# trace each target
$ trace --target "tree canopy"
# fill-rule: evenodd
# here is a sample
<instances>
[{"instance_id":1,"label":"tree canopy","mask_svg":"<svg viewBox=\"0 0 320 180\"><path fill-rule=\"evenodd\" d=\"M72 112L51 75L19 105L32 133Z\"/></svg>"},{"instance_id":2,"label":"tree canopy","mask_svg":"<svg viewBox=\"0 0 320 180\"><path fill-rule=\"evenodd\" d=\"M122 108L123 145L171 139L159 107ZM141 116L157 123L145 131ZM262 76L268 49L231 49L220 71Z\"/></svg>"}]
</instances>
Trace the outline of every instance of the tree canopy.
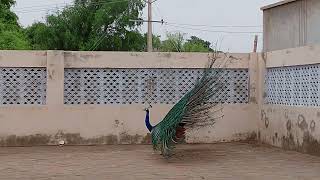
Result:
<instances>
[{"instance_id":1,"label":"tree canopy","mask_svg":"<svg viewBox=\"0 0 320 180\"><path fill-rule=\"evenodd\" d=\"M185 40L185 34L183 34L179 32L175 33L168 33L167 35L167 39L163 41L160 47L160 51L171 52L207 52L214 51L210 48L211 44L211 43L195 36L191 36L189 39Z\"/></svg>"},{"instance_id":2,"label":"tree canopy","mask_svg":"<svg viewBox=\"0 0 320 180\"><path fill-rule=\"evenodd\" d=\"M45 23L35 23L31 26L27 28L27 35L32 43L33 49L50 49L73 50L94 50L117 51L142 51L144 47L144 36L140 34L137 28L139 24L130 21L130 19L136 19L140 18L141 12L144 7L144 3L140 0L130 1L108 0L75 0L74 5L65 8L55 14L47 16Z\"/></svg>"},{"instance_id":3,"label":"tree canopy","mask_svg":"<svg viewBox=\"0 0 320 180\"><path fill-rule=\"evenodd\" d=\"M129 20L132 19L141 19L142 11L145 6L144 0L74 0L74 4L70 5L47 16L44 22L37 22L26 28L21 27L18 22L18 17L15 13L11 11L11 7L15 4L15 0L0 0L0 49L17 50L29 49L38 50L69 50L76 51L80 50L89 51L145 51L147 46L147 35L141 33L139 28L142 23ZM167 33L165 40L161 40L161 36L153 35L153 43L154 51L171 52L207 52L212 51L210 42L206 41L195 36L191 36L189 39L185 39L185 34L179 32L177 33Z\"/></svg>"},{"instance_id":4,"label":"tree canopy","mask_svg":"<svg viewBox=\"0 0 320 180\"><path fill-rule=\"evenodd\" d=\"M22 29L18 23L18 18L15 13L13 13L10 9L12 5L14 5L15 1L13 0L1 0L0 3L0 49L4 49L13 50L17 49L18 50L29 49L29 44Z\"/></svg>"},{"instance_id":5,"label":"tree canopy","mask_svg":"<svg viewBox=\"0 0 320 180\"><path fill-rule=\"evenodd\" d=\"M213 51L210 46L211 46L211 43L202 39L199 38L195 36L191 36L184 45L184 50L187 52L206 52Z\"/></svg>"}]
</instances>

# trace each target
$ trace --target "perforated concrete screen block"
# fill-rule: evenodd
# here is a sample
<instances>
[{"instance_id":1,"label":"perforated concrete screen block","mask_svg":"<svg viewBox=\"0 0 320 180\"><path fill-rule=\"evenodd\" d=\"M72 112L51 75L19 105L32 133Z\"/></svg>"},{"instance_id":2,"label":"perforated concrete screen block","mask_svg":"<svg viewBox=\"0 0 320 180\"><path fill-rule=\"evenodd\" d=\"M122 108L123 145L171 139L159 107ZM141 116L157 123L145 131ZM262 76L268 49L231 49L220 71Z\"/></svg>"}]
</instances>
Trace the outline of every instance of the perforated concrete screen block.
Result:
<instances>
[{"instance_id":1,"label":"perforated concrete screen block","mask_svg":"<svg viewBox=\"0 0 320 180\"><path fill-rule=\"evenodd\" d=\"M281 105L302 106L320 106L320 64L316 64L314 65L309 65L293 66L287 67L271 68L267 69L265 85L266 96L265 101L266 104L277 104Z\"/></svg>"},{"instance_id":2,"label":"perforated concrete screen block","mask_svg":"<svg viewBox=\"0 0 320 180\"><path fill-rule=\"evenodd\" d=\"M197 80L203 74L203 69L65 69L64 103L67 104L143 104L147 103L154 104L174 104L194 86ZM249 84L248 69L223 69L220 81L225 86L212 101L217 102L237 104L238 103L248 103L248 98L249 94L248 89Z\"/></svg>"},{"instance_id":3,"label":"perforated concrete screen block","mask_svg":"<svg viewBox=\"0 0 320 180\"><path fill-rule=\"evenodd\" d=\"M42 105L46 104L46 84L47 80L46 78L47 74L46 72L46 68L0 68L0 104L4 105L33 104Z\"/></svg>"}]
</instances>

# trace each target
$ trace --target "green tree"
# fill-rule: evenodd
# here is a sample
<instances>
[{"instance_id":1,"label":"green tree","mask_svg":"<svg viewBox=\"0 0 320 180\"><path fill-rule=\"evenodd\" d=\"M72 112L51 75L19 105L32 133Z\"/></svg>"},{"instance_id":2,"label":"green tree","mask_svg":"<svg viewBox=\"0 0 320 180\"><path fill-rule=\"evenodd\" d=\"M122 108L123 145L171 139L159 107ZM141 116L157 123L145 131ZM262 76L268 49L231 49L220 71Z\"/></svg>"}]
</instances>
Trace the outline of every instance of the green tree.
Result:
<instances>
[{"instance_id":1,"label":"green tree","mask_svg":"<svg viewBox=\"0 0 320 180\"><path fill-rule=\"evenodd\" d=\"M161 51L166 52L181 52L183 51L184 39L184 34L183 34L179 32L175 33L167 33L167 39L163 41L162 42L161 47Z\"/></svg>"},{"instance_id":2,"label":"green tree","mask_svg":"<svg viewBox=\"0 0 320 180\"><path fill-rule=\"evenodd\" d=\"M29 44L24 35L22 32L18 31L4 30L5 31L0 30L0 49L3 50L24 50L29 49ZM1 24L0 22L0 26L4 26Z\"/></svg>"},{"instance_id":3,"label":"green tree","mask_svg":"<svg viewBox=\"0 0 320 180\"><path fill-rule=\"evenodd\" d=\"M168 33L167 35L167 39L161 42L161 44L160 51L167 52L207 52L214 51L210 48L211 44L211 43L195 36L191 36L190 38L185 41L185 37L184 39L185 34L178 32L176 33Z\"/></svg>"},{"instance_id":4,"label":"green tree","mask_svg":"<svg viewBox=\"0 0 320 180\"><path fill-rule=\"evenodd\" d=\"M127 1L111 0L75 0L74 5L65 8L55 14L47 16L45 23L35 23L30 27L27 28L27 35L31 42L33 49L49 49L72 50L93 50L116 51L140 51L144 50L144 37L136 28L141 24L136 22L131 22L130 19L139 19L144 5L142 0Z\"/></svg>"},{"instance_id":5,"label":"green tree","mask_svg":"<svg viewBox=\"0 0 320 180\"><path fill-rule=\"evenodd\" d=\"M15 1L11 0L1 0L0 3L0 49L5 50L3 49L12 50L18 50L29 49L29 44L23 32L23 30L18 23L18 18L15 13L13 13L10 9L12 5L14 5Z\"/></svg>"},{"instance_id":6,"label":"green tree","mask_svg":"<svg viewBox=\"0 0 320 180\"><path fill-rule=\"evenodd\" d=\"M2 5L8 9L13 5L15 4L15 0L1 0L0 3Z\"/></svg>"},{"instance_id":7,"label":"green tree","mask_svg":"<svg viewBox=\"0 0 320 180\"><path fill-rule=\"evenodd\" d=\"M191 36L184 45L184 51L187 52L208 52L213 50L210 48L211 44L210 42L206 41L195 36Z\"/></svg>"},{"instance_id":8,"label":"green tree","mask_svg":"<svg viewBox=\"0 0 320 180\"><path fill-rule=\"evenodd\" d=\"M31 46L32 49L37 50L44 50L51 49L48 47L50 47L53 40L49 38L47 38L50 33L50 29L43 23L34 23L34 24L26 29L26 34L30 42Z\"/></svg>"},{"instance_id":9,"label":"green tree","mask_svg":"<svg viewBox=\"0 0 320 180\"><path fill-rule=\"evenodd\" d=\"M156 52L160 51L161 47L161 44L162 42L160 38L162 36L157 35L153 35L152 42L153 46L153 50ZM144 41L143 43L145 52L147 49L147 35L145 32L144 37Z\"/></svg>"}]
</instances>

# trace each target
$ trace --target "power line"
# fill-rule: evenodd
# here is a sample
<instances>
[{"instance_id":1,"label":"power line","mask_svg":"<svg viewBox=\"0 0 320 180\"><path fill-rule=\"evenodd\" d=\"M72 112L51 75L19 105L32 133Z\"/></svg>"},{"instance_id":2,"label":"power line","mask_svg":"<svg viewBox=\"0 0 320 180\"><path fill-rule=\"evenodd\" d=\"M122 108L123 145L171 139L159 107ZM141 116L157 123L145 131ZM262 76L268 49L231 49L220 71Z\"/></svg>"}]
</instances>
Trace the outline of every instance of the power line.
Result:
<instances>
[{"instance_id":1,"label":"power line","mask_svg":"<svg viewBox=\"0 0 320 180\"><path fill-rule=\"evenodd\" d=\"M175 25L165 24L165 25L178 28L187 29L198 31L209 32L218 33L222 33L237 34L260 34L264 32L255 32L251 31L253 32L245 31L220 31L212 30L204 29L192 28L183 26L179 26Z\"/></svg>"},{"instance_id":2,"label":"power line","mask_svg":"<svg viewBox=\"0 0 320 180\"><path fill-rule=\"evenodd\" d=\"M191 26L200 27L204 27L221 28L260 28L263 26L261 25L215 25L211 26L213 25L196 24L179 23L171 22L165 22L166 24L173 25ZM157 14L162 18L160 19L167 19L165 18L164 18L160 11L160 8L159 7L155 5L156 9L155 9ZM156 1L158 0L154 0Z\"/></svg>"},{"instance_id":3,"label":"power line","mask_svg":"<svg viewBox=\"0 0 320 180\"><path fill-rule=\"evenodd\" d=\"M48 8L39 8L19 11L15 11L15 12L20 13L27 13L32 12L45 11L56 10L58 8L69 7L73 7L77 6L75 4L71 5L67 6L69 5L64 4L59 6ZM119 0L121 1L105 2L100 2L92 3L89 5L103 5L112 4L124 2L128 2L130 0Z\"/></svg>"},{"instance_id":4,"label":"power line","mask_svg":"<svg viewBox=\"0 0 320 180\"><path fill-rule=\"evenodd\" d=\"M204 27L222 28L256 28L260 27L259 28L263 26L255 25L212 25L214 26L209 25L193 24L176 23L170 22L166 22L166 24L173 25L189 26Z\"/></svg>"},{"instance_id":5,"label":"power line","mask_svg":"<svg viewBox=\"0 0 320 180\"><path fill-rule=\"evenodd\" d=\"M15 13L20 14L24 14L36 12L50 11L59 9L67 6L55 6L57 7L46 8L36 9L26 10L18 11L14 11ZM71 5L70 7L72 7Z\"/></svg>"},{"instance_id":6,"label":"power line","mask_svg":"<svg viewBox=\"0 0 320 180\"><path fill-rule=\"evenodd\" d=\"M153 0L155 1L151 1L151 5L152 4L158 1L159 0ZM146 0L142 0L146 3L148 3L148 1Z\"/></svg>"},{"instance_id":7,"label":"power line","mask_svg":"<svg viewBox=\"0 0 320 180\"><path fill-rule=\"evenodd\" d=\"M160 11L159 7L157 5L153 5L157 8L155 9L156 11L155 12L162 18L160 19L164 19L164 15L163 17L162 14Z\"/></svg>"},{"instance_id":8,"label":"power line","mask_svg":"<svg viewBox=\"0 0 320 180\"><path fill-rule=\"evenodd\" d=\"M103 33L100 37L93 45L89 50L90 51L94 51L102 42L106 36L107 34L107 32L103 32ZM120 16L116 19L115 18L115 22L119 20L126 11L129 10L129 7L127 7Z\"/></svg>"},{"instance_id":9,"label":"power line","mask_svg":"<svg viewBox=\"0 0 320 180\"><path fill-rule=\"evenodd\" d=\"M173 25L190 26L206 27L219 28L259 28L263 26L261 25L212 25L196 24L179 23L173 22L165 22L166 24ZM159 7L155 5L156 9L155 9L157 13L161 18L161 19L165 19L162 14L161 15L160 9Z\"/></svg>"},{"instance_id":10,"label":"power line","mask_svg":"<svg viewBox=\"0 0 320 180\"><path fill-rule=\"evenodd\" d=\"M14 8L14 9L19 10L29 9L32 8L30 9L39 8L49 7L56 6L64 6L68 4L66 3L57 3L55 4L40 5L36 6L26 6L18 8ZM121 2L129 1L131 0L118 0L120 1L104 2L103 1L97 2L93 2L89 5L102 4L109 4Z\"/></svg>"},{"instance_id":11,"label":"power line","mask_svg":"<svg viewBox=\"0 0 320 180\"><path fill-rule=\"evenodd\" d=\"M107 33L105 32L103 32L103 33L98 39L89 49L89 51L92 51L98 47L104 39Z\"/></svg>"},{"instance_id":12,"label":"power line","mask_svg":"<svg viewBox=\"0 0 320 180\"><path fill-rule=\"evenodd\" d=\"M217 31L198 29L186 27L182 27L182 26L201 27L223 28L246 28L263 27L261 26L253 25L255 26L249 25L213 25L215 26L196 24L179 23L171 22L166 22L166 24L174 27L183 28L194 30L210 32L225 33L263 33L261 32L242 32L222 31ZM14 11L17 13L27 13L43 11L49 11L56 10L60 8L68 6L65 4L67 3L61 3L60 7L58 6L57 6L53 8L47 8L45 9L41 8L31 9L19 11ZM120 1L106 2L100 2L92 3L89 5L101 5L118 3L123 2L127 2L130 0L118 0ZM160 16L162 16L158 7L156 7L158 12L159 12ZM73 7L76 5L71 5L68 7ZM43 7L41 6L32 6L35 7ZM152 2L156 2L158 0L156 0ZM55 4L58 5L60 4ZM22 9L24 8L19 8Z\"/></svg>"},{"instance_id":13,"label":"power line","mask_svg":"<svg viewBox=\"0 0 320 180\"><path fill-rule=\"evenodd\" d=\"M27 13L34 12L45 11L56 10L58 8L69 7L73 7L77 6L75 4L71 5L69 5L69 6L64 3L64 4L54 7L46 6L51 8L38 8L32 9L32 8L27 10L17 11L14 12L18 13ZM106 2L100 2L92 3L89 5L103 5L112 4L124 2L128 2L130 0L118 0L120 1Z\"/></svg>"},{"instance_id":14,"label":"power line","mask_svg":"<svg viewBox=\"0 0 320 180\"><path fill-rule=\"evenodd\" d=\"M54 4L49 4L45 5L31 6L26 6L18 8L13 8L16 10L20 10L28 9L32 8L30 9L35 8L41 8L54 6L58 6L67 5L67 3L58 3Z\"/></svg>"}]
</instances>

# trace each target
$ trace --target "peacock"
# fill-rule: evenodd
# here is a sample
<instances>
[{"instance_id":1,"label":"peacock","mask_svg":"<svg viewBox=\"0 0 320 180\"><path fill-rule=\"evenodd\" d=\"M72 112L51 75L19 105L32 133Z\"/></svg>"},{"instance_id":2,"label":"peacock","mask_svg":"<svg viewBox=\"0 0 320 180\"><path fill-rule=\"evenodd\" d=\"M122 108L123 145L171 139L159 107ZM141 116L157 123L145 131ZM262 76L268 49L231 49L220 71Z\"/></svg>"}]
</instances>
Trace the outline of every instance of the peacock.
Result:
<instances>
[{"instance_id":1,"label":"peacock","mask_svg":"<svg viewBox=\"0 0 320 180\"><path fill-rule=\"evenodd\" d=\"M222 91L225 86L222 80L226 75L221 67L219 68L213 68L217 63L217 54L214 54L209 60L208 64L204 69L202 76L196 81L195 86L191 89L177 102L160 123L153 127L150 122L150 110L152 106L145 108L146 115L145 118L145 125L151 134L153 149L156 151L160 151L164 157L170 157L176 144L183 142L185 140L186 130L210 126L214 125L217 119L223 117L222 111L221 100L224 96L223 91ZM221 66L222 62L218 65Z\"/></svg>"}]
</instances>

